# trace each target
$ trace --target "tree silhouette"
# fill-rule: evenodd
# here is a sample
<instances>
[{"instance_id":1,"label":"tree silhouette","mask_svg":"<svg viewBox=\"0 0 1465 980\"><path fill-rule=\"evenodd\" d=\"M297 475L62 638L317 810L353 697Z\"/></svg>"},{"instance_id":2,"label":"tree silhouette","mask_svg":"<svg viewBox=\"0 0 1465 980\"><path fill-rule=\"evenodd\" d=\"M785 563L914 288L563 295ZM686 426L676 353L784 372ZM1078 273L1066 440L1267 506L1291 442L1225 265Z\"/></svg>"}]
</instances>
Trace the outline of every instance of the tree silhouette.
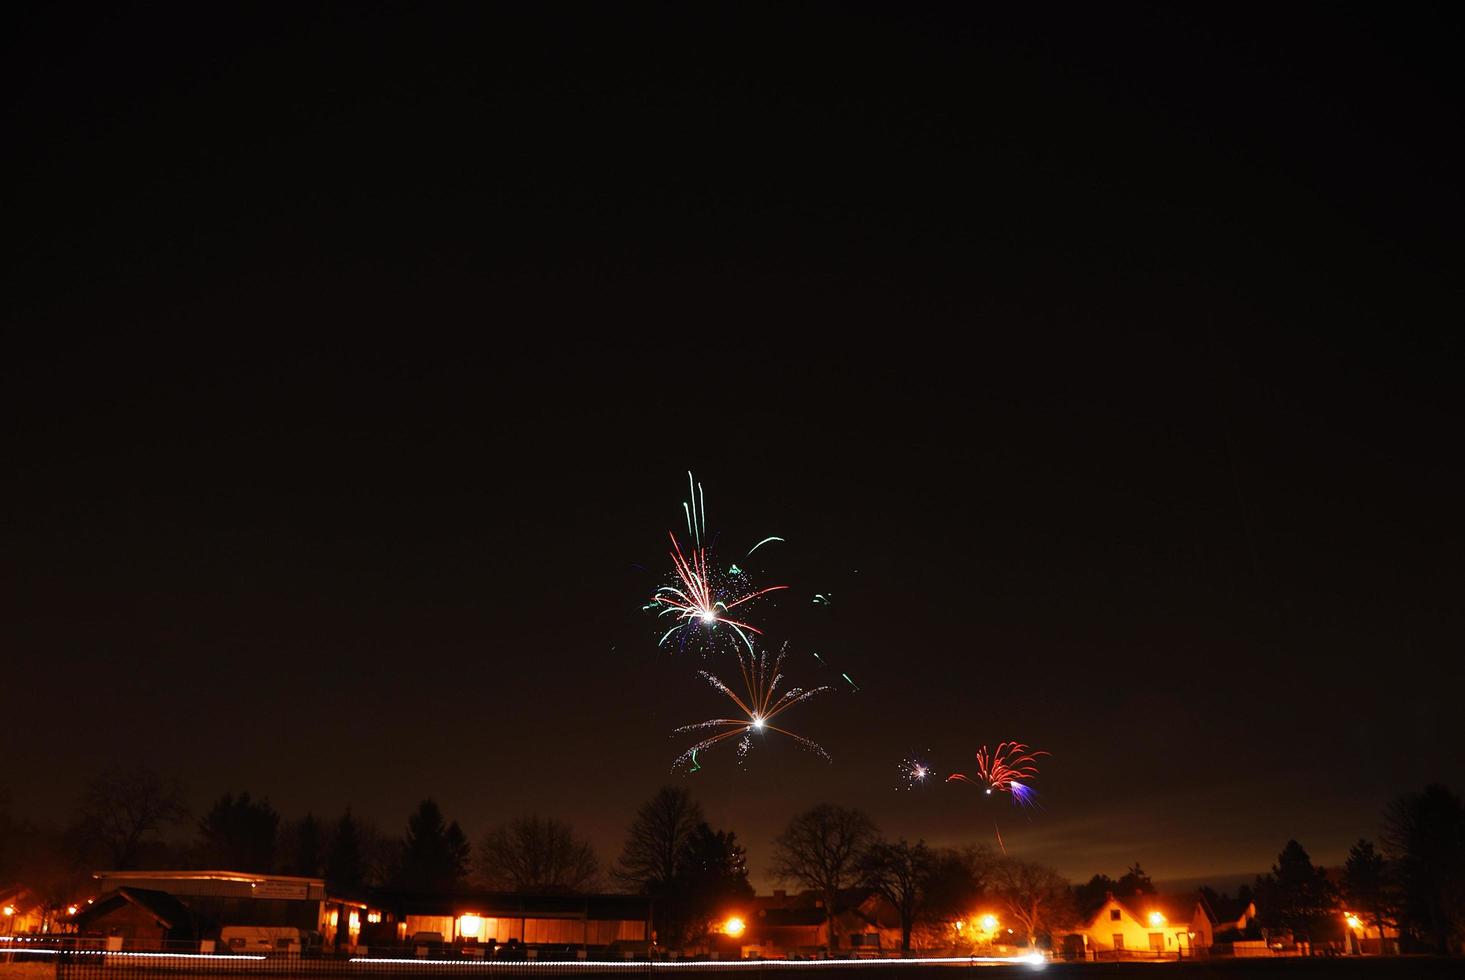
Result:
<instances>
[{"instance_id":1,"label":"tree silhouette","mask_svg":"<svg viewBox=\"0 0 1465 980\"><path fill-rule=\"evenodd\" d=\"M645 894L668 884L675 878L681 853L689 837L703 821L702 809L685 788L668 786L662 788L648 801L640 807L628 833L628 837L613 874L624 885Z\"/></svg>"},{"instance_id":2,"label":"tree silhouette","mask_svg":"<svg viewBox=\"0 0 1465 980\"><path fill-rule=\"evenodd\" d=\"M468 873L470 845L456 821L447 823L437 803L430 798L422 801L408 820L407 833L402 842L400 861L394 878L396 886L407 891L436 894L452 893L461 887Z\"/></svg>"},{"instance_id":3,"label":"tree silhouette","mask_svg":"<svg viewBox=\"0 0 1465 980\"><path fill-rule=\"evenodd\" d=\"M74 836L80 847L95 853L115 870L133 870L150 843L155 843L163 828L179 822L188 814L181 783L164 779L152 770L141 766L129 769L111 769L102 773L87 784L77 805Z\"/></svg>"},{"instance_id":4,"label":"tree silhouette","mask_svg":"<svg viewBox=\"0 0 1465 980\"><path fill-rule=\"evenodd\" d=\"M312 813L307 813L302 819L282 823L277 843L278 865L282 873L306 877L318 877L322 874L325 858L325 835L320 823Z\"/></svg>"},{"instance_id":5,"label":"tree silhouette","mask_svg":"<svg viewBox=\"0 0 1465 980\"><path fill-rule=\"evenodd\" d=\"M1329 919L1335 903L1331 887L1323 869L1314 867L1306 850L1295 840L1288 840L1270 874L1258 877L1256 886L1258 915L1269 929L1285 929L1291 932L1295 940L1312 941L1314 933Z\"/></svg>"},{"instance_id":6,"label":"tree silhouette","mask_svg":"<svg viewBox=\"0 0 1465 980\"><path fill-rule=\"evenodd\" d=\"M826 917L828 941L831 948L839 948L839 939L834 923L840 891L854 882L858 875L858 863L866 848L878 838L878 831L872 820L862 811L825 804L817 806L794 818L774 843L774 857L770 872L773 877L782 882L795 882L819 894L823 900Z\"/></svg>"},{"instance_id":7,"label":"tree silhouette","mask_svg":"<svg viewBox=\"0 0 1465 980\"><path fill-rule=\"evenodd\" d=\"M1372 925L1378 932L1381 954L1384 949L1383 943L1385 926L1395 926L1397 918L1397 902L1396 889L1386 861L1370 841L1361 839L1351 848L1344 868L1343 891L1346 901L1367 926Z\"/></svg>"},{"instance_id":8,"label":"tree silhouette","mask_svg":"<svg viewBox=\"0 0 1465 980\"><path fill-rule=\"evenodd\" d=\"M590 844L576 835L572 827L563 821L533 815L511 821L491 830L482 838L477 853L477 864L480 877L489 888L525 893L562 894L580 893L589 890L599 875L599 862Z\"/></svg>"},{"instance_id":9,"label":"tree silhouette","mask_svg":"<svg viewBox=\"0 0 1465 980\"><path fill-rule=\"evenodd\" d=\"M1104 874L1094 874L1086 884L1074 886L1073 890L1076 915L1086 921L1092 919L1104 905L1111 894L1120 894L1118 883Z\"/></svg>"},{"instance_id":10,"label":"tree silhouette","mask_svg":"<svg viewBox=\"0 0 1465 980\"><path fill-rule=\"evenodd\" d=\"M1465 811L1459 798L1442 785L1432 784L1421 792L1406 794L1393 801L1386 810L1383 842L1386 852L1397 861L1402 892L1404 922L1411 932L1443 953L1465 950Z\"/></svg>"},{"instance_id":11,"label":"tree silhouette","mask_svg":"<svg viewBox=\"0 0 1465 980\"><path fill-rule=\"evenodd\" d=\"M1075 914L1070 884L1055 870L1045 865L1008 858L997 865L994 876L995 889L1010 920L1022 928L1031 947L1037 945L1039 937L1047 936L1072 924Z\"/></svg>"},{"instance_id":12,"label":"tree silhouette","mask_svg":"<svg viewBox=\"0 0 1465 980\"><path fill-rule=\"evenodd\" d=\"M896 843L878 840L865 849L858 862L859 879L862 885L873 889L893 907L899 919L901 934L901 953L907 956L910 952L912 930L926 909L928 889L937 862L923 840L912 846L903 839Z\"/></svg>"},{"instance_id":13,"label":"tree silhouette","mask_svg":"<svg viewBox=\"0 0 1465 980\"><path fill-rule=\"evenodd\" d=\"M229 793L222 794L200 821L198 853L200 862L212 868L268 873L273 870L280 816L266 800L252 800L247 790L236 797Z\"/></svg>"},{"instance_id":14,"label":"tree silhouette","mask_svg":"<svg viewBox=\"0 0 1465 980\"><path fill-rule=\"evenodd\" d=\"M1143 871L1140 863L1136 861L1118 881L1114 883L1113 892L1118 897L1131 897L1135 895L1153 895L1157 892L1149 875Z\"/></svg>"},{"instance_id":15,"label":"tree silhouette","mask_svg":"<svg viewBox=\"0 0 1465 980\"><path fill-rule=\"evenodd\" d=\"M693 835L704 822L701 808L684 787L665 786L640 807L628 833L626 842L612 875L624 888L653 898L653 924L661 943L678 943L687 921L685 911L673 900L685 850Z\"/></svg>"},{"instance_id":16,"label":"tree silhouette","mask_svg":"<svg viewBox=\"0 0 1465 980\"><path fill-rule=\"evenodd\" d=\"M669 899L680 912L675 928L683 939L703 937L710 932L714 918L725 912L730 904L751 898L754 892L747 878L746 855L733 832L715 831L705 822L699 824L685 842L679 858L675 878Z\"/></svg>"}]
</instances>

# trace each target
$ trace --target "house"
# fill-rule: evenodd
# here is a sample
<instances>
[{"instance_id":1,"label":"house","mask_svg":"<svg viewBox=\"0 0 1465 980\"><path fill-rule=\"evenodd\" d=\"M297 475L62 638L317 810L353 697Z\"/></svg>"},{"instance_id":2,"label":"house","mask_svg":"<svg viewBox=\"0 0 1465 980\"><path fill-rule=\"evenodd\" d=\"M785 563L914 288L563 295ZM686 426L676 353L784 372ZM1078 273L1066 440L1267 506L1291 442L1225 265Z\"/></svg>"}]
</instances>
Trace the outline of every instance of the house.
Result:
<instances>
[{"instance_id":1,"label":"house","mask_svg":"<svg viewBox=\"0 0 1465 980\"><path fill-rule=\"evenodd\" d=\"M0 936L6 937L51 931L53 917L43 901L30 889L22 885L0 887Z\"/></svg>"},{"instance_id":2,"label":"house","mask_svg":"<svg viewBox=\"0 0 1465 980\"><path fill-rule=\"evenodd\" d=\"M1256 917L1256 908L1254 902L1245 897L1233 899L1228 896L1217 896L1217 901L1211 902L1202 894L1199 900L1215 927L1209 938L1209 944L1262 940L1262 935Z\"/></svg>"},{"instance_id":3,"label":"house","mask_svg":"<svg viewBox=\"0 0 1465 980\"><path fill-rule=\"evenodd\" d=\"M1216 924L1197 895L1160 896L1139 894L1121 899L1110 893L1092 920L1077 933L1087 954L1099 959L1132 956L1183 957L1212 944Z\"/></svg>"},{"instance_id":4,"label":"house","mask_svg":"<svg viewBox=\"0 0 1465 980\"><path fill-rule=\"evenodd\" d=\"M899 951L901 938L899 917L887 901L872 889L847 889L840 893L838 906L832 918L826 915L825 902L814 892L805 892L790 896L785 890L775 890L771 896L757 896L735 909L728 909L726 922L735 923L743 957L778 957L822 955L832 946L829 940L830 928L837 936L840 950L858 955L889 955Z\"/></svg>"},{"instance_id":5,"label":"house","mask_svg":"<svg viewBox=\"0 0 1465 980\"><path fill-rule=\"evenodd\" d=\"M1396 926L1386 921L1381 923L1374 921L1367 913L1344 910L1342 914L1346 931L1347 953L1357 955L1397 955L1399 933Z\"/></svg>"},{"instance_id":6,"label":"house","mask_svg":"<svg viewBox=\"0 0 1465 980\"><path fill-rule=\"evenodd\" d=\"M137 950L160 950L171 942L196 940L199 936L197 920L192 910L175 896L163 891L125 887L120 887L105 892L79 910L75 917L78 931L82 934L122 938L129 948Z\"/></svg>"}]
</instances>

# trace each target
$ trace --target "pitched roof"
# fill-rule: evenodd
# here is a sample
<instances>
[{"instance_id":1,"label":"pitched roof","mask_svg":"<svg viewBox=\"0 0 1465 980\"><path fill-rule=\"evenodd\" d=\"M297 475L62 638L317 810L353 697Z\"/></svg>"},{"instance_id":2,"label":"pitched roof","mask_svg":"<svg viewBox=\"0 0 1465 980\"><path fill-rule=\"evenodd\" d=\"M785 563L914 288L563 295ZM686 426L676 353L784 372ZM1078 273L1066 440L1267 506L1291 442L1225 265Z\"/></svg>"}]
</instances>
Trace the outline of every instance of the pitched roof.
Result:
<instances>
[{"instance_id":1,"label":"pitched roof","mask_svg":"<svg viewBox=\"0 0 1465 980\"><path fill-rule=\"evenodd\" d=\"M144 910L168 930L192 923L192 911L175 896L165 892L127 887L122 887L102 894L91 904L78 912L77 923L84 927L96 918L129 904Z\"/></svg>"},{"instance_id":2,"label":"pitched roof","mask_svg":"<svg viewBox=\"0 0 1465 980\"><path fill-rule=\"evenodd\" d=\"M1197 893L1178 894L1160 895L1139 894L1123 897L1109 895L1104 907L1108 908L1108 900L1116 903L1138 922L1148 926L1150 913L1157 912L1164 916L1167 924L1182 924L1192 922L1197 904L1206 909Z\"/></svg>"},{"instance_id":3,"label":"pitched roof","mask_svg":"<svg viewBox=\"0 0 1465 980\"><path fill-rule=\"evenodd\" d=\"M770 926L820 926L826 921L823 907L800 906L788 908L767 908L759 909L757 914L761 923Z\"/></svg>"}]
</instances>

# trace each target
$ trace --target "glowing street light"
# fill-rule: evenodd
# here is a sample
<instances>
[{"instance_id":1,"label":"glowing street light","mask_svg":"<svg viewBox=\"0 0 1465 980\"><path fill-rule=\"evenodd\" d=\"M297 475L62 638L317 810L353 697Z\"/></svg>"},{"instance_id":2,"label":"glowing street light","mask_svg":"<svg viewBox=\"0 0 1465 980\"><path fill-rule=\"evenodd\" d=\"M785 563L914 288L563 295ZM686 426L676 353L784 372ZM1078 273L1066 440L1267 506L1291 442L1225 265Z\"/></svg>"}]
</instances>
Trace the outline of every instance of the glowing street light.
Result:
<instances>
[{"instance_id":1,"label":"glowing street light","mask_svg":"<svg viewBox=\"0 0 1465 980\"><path fill-rule=\"evenodd\" d=\"M981 917L980 922L983 931L989 933L995 933L999 924L997 918L991 914L986 914Z\"/></svg>"},{"instance_id":2,"label":"glowing street light","mask_svg":"<svg viewBox=\"0 0 1465 980\"><path fill-rule=\"evenodd\" d=\"M732 916L727 919L723 925L723 933L734 938L741 936L744 932L746 927L743 919L737 916Z\"/></svg>"},{"instance_id":3,"label":"glowing street light","mask_svg":"<svg viewBox=\"0 0 1465 980\"><path fill-rule=\"evenodd\" d=\"M1148 916L1149 924L1154 927L1159 927L1164 925L1166 920L1164 915L1157 911L1151 911Z\"/></svg>"}]
</instances>

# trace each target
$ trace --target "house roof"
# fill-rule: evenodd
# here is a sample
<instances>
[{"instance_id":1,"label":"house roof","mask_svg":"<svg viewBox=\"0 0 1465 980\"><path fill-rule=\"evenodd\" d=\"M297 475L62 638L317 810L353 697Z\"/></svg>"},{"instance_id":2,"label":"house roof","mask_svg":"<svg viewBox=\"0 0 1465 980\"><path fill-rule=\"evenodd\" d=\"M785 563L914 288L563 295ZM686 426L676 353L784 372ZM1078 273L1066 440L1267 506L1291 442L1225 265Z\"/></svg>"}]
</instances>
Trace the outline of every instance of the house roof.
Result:
<instances>
[{"instance_id":1,"label":"house roof","mask_svg":"<svg viewBox=\"0 0 1465 980\"><path fill-rule=\"evenodd\" d=\"M93 873L93 877L98 879L115 878L167 880L220 880L253 883L277 882L306 883L324 887L324 880L319 878L266 874L235 870L139 870L135 871L106 870Z\"/></svg>"},{"instance_id":2,"label":"house roof","mask_svg":"<svg viewBox=\"0 0 1465 980\"><path fill-rule=\"evenodd\" d=\"M1197 905L1206 910L1199 895L1194 893L1154 895L1141 894L1123 897L1111 895L1103 908L1107 908L1110 900L1118 905L1137 921L1148 926L1150 913L1157 912L1164 916L1167 924L1179 924L1190 923L1193 919ZM1102 907L1098 917L1103 918Z\"/></svg>"},{"instance_id":3,"label":"house roof","mask_svg":"<svg viewBox=\"0 0 1465 980\"><path fill-rule=\"evenodd\" d=\"M172 929L191 922L192 916L190 909L175 896L168 893L154 890L123 887L102 894L95 901L78 912L77 923L84 928L93 920L129 904L138 907L154 917L165 928Z\"/></svg>"},{"instance_id":4,"label":"house roof","mask_svg":"<svg viewBox=\"0 0 1465 980\"><path fill-rule=\"evenodd\" d=\"M782 927L805 926L821 926L825 920L823 907L800 906L789 908L768 908L760 909L757 914L759 922L769 926Z\"/></svg>"},{"instance_id":5,"label":"house roof","mask_svg":"<svg viewBox=\"0 0 1465 980\"><path fill-rule=\"evenodd\" d=\"M8 904L21 907L35 900L29 888L20 884L0 886L0 904Z\"/></svg>"},{"instance_id":6,"label":"house roof","mask_svg":"<svg viewBox=\"0 0 1465 980\"><path fill-rule=\"evenodd\" d=\"M385 908L404 914L453 916L471 913L486 916L523 916L631 920L643 920L650 915L651 900L647 897L621 894L561 895L544 895L475 891L468 891L447 895L427 895L404 892L382 891L375 895L375 901Z\"/></svg>"}]
</instances>

